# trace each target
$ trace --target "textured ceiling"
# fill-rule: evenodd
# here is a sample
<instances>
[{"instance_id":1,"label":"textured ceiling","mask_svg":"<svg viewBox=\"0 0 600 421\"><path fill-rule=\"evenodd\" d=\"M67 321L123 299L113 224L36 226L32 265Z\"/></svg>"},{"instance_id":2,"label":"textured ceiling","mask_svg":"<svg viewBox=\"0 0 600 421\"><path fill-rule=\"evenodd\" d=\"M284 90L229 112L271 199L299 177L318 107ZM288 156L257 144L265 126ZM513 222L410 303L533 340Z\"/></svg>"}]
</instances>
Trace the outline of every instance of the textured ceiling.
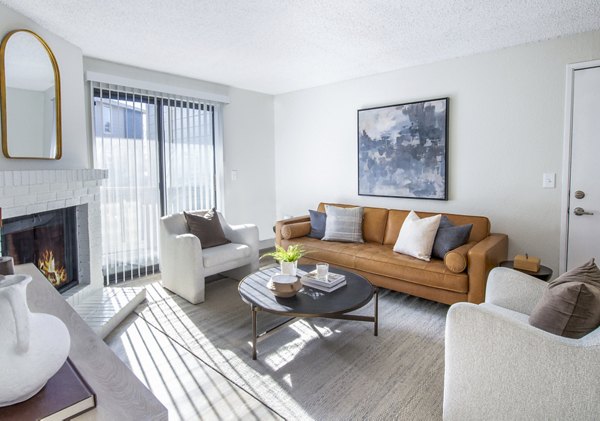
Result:
<instances>
[{"instance_id":1,"label":"textured ceiling","mask_svg":"<svg viewBox=\"0 0 600 421\"><path fill-rule=\"evenodd\" d=\"M600 0L594 0L331 0L102 0L0 0L4 4L29 17L39 24L81 48L84 55L272 94L277 94L407 67L600 28Z\"/></svg>"}]
</instances>

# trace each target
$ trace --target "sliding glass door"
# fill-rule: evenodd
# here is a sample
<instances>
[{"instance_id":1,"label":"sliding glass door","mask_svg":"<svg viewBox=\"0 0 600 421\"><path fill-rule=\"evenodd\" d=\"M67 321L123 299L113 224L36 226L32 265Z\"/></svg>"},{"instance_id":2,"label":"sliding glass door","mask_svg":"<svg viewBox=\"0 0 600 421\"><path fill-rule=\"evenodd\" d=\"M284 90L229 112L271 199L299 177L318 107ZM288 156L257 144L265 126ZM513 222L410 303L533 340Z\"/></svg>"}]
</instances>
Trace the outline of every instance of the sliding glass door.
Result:
<instances>
[{"instance_id":1,"label":"sliding glass door","mask_svg":"<svg viewBox=\"0 0 600 421\"><path fill-rule=\"evenodd\" d=\"M159 218L163 215L186 210L205 209L216 205L215 153L215 105L188 98L172 97L92 82L94 134L94 168L109 169L109 177L101 189L101 205L103 230L103 271L106 285L155 273L159 264L158 241Z\"/></svg>"}]
</instances>

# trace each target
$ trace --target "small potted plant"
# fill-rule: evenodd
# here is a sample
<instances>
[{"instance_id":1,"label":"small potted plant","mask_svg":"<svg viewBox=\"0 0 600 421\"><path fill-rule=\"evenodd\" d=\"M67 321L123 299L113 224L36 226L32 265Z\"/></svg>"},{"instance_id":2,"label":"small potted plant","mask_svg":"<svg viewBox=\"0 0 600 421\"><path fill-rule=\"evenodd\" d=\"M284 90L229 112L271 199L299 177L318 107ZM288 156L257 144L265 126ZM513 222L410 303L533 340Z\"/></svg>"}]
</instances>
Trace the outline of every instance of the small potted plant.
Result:
<instances>
[{"instance_id":1,"label":"small potted plant","mask_svg":"<svg viewBox=\"0 0 600 421\"><path fill-rule=\"evenodd\" d=\"M307 253L301 245L295 244L297 245L289 245L287 250L280 246L276 245L274 252L267 253L261 256L261 260L264 257L272 257L280 263L281 274L296 276L297 266L298 260L302 257L307 254Z\"/></svg>"}]
</instances>

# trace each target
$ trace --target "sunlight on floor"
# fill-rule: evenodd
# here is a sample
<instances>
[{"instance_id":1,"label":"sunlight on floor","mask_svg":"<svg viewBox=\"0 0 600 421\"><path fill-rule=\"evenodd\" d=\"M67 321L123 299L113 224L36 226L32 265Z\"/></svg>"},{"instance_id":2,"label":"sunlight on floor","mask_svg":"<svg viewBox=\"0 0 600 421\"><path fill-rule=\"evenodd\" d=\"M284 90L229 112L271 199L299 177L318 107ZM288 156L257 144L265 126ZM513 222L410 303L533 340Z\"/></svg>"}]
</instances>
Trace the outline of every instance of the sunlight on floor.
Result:
<instances>
[{"instance_id":1,"label":"sunlight on floor","mask_svg":"<svg viewBox=\"0 0 600 421\"><path fill-rule=\"evenodd\" d=\"M197 419L277 419L256 400L242 391L195 357L186 350L138 318L121 337L121 342L132 370L137 376L169 410L169 419L180 419L184 420Z\"/></svg>"}]
</instances>

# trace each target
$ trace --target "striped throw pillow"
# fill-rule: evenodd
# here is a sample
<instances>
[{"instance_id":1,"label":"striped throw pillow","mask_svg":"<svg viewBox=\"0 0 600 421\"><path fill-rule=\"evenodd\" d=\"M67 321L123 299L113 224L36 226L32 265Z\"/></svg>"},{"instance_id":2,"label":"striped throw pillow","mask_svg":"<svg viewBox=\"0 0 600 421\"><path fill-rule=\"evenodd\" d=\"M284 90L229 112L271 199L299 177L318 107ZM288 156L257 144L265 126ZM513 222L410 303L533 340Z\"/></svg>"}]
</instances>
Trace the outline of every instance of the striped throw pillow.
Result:
<instances>
[{"instance_id":1,"label":"striped throw pillow","mask_svg":"<svg viewBox=\"0 0 600 421\"><path fill-rule=\"evenodd\" d=\"M363 207L343 208L329 205L325 205L325 210L327 215L325 231L325 235L321 240L328 241L353 242L360 243L364 242L362 235Z\"/></svg>"}]
</instances>

